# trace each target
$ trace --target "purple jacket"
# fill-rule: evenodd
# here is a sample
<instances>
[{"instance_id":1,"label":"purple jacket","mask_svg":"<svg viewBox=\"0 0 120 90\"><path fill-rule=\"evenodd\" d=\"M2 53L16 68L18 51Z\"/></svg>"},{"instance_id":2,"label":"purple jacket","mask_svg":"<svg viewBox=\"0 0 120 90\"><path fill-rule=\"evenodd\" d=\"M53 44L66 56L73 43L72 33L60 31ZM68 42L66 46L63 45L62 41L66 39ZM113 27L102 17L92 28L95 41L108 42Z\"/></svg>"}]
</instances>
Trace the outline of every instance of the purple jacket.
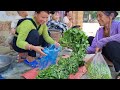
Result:
<instances>
[{"instance_id":1,"label":"purple jacket","mask_svg":"<svg viewBox=\"0 0 120 90\"><path fill-rule=\"evenodd\" d=\"M112 21L111 27L110 30L110 37L108 37L104 38L103 35L103 27L99 28L94 39L93 40L92 45L87 48L87 53L90 54L95 53L95 48L97 47L101 48L105 46L108 42L112 41L116 41L120 43L120 22L116 21Z\"/></svg>"}]
</instances>

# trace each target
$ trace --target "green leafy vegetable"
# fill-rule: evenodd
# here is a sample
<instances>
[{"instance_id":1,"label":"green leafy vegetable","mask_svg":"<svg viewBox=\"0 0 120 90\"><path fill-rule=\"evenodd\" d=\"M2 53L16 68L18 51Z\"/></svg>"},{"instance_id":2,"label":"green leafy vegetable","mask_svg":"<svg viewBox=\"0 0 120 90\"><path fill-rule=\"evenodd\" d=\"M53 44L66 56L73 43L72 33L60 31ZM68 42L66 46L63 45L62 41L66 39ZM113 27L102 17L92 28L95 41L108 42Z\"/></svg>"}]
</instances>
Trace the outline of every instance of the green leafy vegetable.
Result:
<instances>
[{"instance_id":1,"label":"green leafy vegetable","mask_svg":"<svg viewBox=\"0 0 120 90\"><path fill-rule=\"evenodd\" d=\"M111 75L109 68L104 64L100 63L96 63L96 64L91 63L88 68L88 75L90 79L111 79L112 78Z\"/></svg>"},{"instance_id":2,"label":"green leafy vegetable","mask_svg":"<svg viewBox=\"0 0 120 90\"><path fill-rule=\"evenodd\" d=\"M82 30L77 28L72 28L74 29L70 29L65 32L64 33L62 38L60 38L60 43L62 47L67 47L72 49L73 51L72 55L71 56L71 57L65 59L61 58L60 59L58 62L58 64L54 65L52 65L46 69L45 70L41 70L39 73L39 75L35 78L40 79L68 79L68 78L70 74L74 74L78 71L78 67L83 66L85 62L84 63L83 58L85 55L86 48L88 45L88 40L87 40L88 38Z\"/></svg>"}]
</instances>

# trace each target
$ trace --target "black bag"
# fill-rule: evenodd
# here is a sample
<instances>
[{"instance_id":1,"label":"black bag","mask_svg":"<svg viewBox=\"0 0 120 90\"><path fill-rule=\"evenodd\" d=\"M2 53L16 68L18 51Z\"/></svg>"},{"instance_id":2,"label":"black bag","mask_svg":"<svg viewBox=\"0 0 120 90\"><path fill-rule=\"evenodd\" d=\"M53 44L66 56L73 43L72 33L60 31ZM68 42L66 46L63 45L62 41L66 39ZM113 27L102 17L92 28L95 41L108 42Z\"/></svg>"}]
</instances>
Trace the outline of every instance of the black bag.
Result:
<instances>
[{"instance_id":1,"label":"black bag","mask_svg":"<svg viewBox=\"0 0 120 90\"><path fill-rule=\"evenodd\" d=\"M23 18L25 19L20 19L18 22L16 27L18 27L22 22L26 20L30 20L36 28L38 31L40 27L40 25L37 29L37 26L33 19L31 18ZM16 34L18 35L17 31Z\"/></svg>"}]
</instances>

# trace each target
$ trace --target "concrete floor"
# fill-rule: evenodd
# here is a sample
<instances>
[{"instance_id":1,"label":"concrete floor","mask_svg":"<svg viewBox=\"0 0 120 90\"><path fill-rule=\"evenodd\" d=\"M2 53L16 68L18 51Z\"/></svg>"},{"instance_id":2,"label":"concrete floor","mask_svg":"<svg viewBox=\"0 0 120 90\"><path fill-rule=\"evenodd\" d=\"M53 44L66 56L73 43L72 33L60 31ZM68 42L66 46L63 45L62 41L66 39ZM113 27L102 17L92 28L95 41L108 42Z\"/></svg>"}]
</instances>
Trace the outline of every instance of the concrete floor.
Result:
<instances>
[{"instance_id":1,"label":"concrete floor","mask_svg":"<svg viewBox=\"0 0 120 90\"><path fill-rule=\"evenodd\" d=\"M10 50L10 48L9 47L1 46L0 47L0 54L9 55L13 58L14 62L12 64L9 69L4 72L0 73L0 76L1 74L4 78L9 79L24 79L21 77L21 73L22 74L26 72L32 68L23 63L17 63L16 61L17 57L17 53L14 51ZM116 73L114 69L114 67L110 67L111 72L113 79L115 79ZM83 59L86 61L94 55L95 54L87 54L85 58ZM70 54L70 52L62 51L60 54L62 55L63 54ZM87 74L83 75L81 79L87 79L86 75Z\"/></svg>"},{"instance_id":2,"label":"concrete floor","mask_svg":"<svg viewBox=\"0 0 120 90\"><path fill-rule=\"evenodd\" d=\"M10 49L9 47L1 46L0 47L0 54L4 55L8 55L11 56L14 61L13 62L9 68L5 71L0 73L0 76L1 74L3 78L4 77L6 79L23 79L25 78L21 77L21 73L22 74L32 69L32 68L22 62L23 63L18 63L16 62L17 58L17 53L15 51L11 50ZM60 55L65 54L69 54L70 56L71 52L63 51L60 53Z\"/></svg>"}]
</instances>

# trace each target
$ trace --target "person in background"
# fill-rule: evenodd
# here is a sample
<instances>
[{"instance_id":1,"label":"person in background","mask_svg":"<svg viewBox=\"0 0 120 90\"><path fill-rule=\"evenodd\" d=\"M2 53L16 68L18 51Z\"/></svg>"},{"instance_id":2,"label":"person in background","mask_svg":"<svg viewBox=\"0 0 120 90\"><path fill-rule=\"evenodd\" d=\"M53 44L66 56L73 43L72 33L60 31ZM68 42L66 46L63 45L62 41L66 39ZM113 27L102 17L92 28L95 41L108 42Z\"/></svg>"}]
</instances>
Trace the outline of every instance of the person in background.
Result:
<instances>
[{"instance_id":1,"label":"person in background","mask_svg":"<svg viewBox=\"0 0 120 90\"><path fill-rule=\"evenodd\" d=\"M114 65L115 70L117 73L118 74L116 78L119 79L120 79L120 54L119 56L120 52L120 22L118 21L113 20L115 19L115 17L119 14L115 11L98 11L97 14L97 19L100 25L101 26L97 32L95 37L89 37L88 40L90 44L91 45L87 48L86 52L89 54L96 53L100 51L102 51L103 56L110 62Z\"/></svg>"},{"instance_id":2,"label":"person in background","mask_svg":"<svg viewBox=\"0 0 120 90\"><path fill-rule=\"evenodd\" d=\"M30 18L30 16L28 16L28 11L17 11L18 14L12 22L11 25L11 29L10 33L14 35L16 31L16 27L19 20L25 18Z\"/></svg>"},{"instance_id":3,"label":"person in background","mask_svg":"<svg viewBox=\"0 0 120 90\"><path fill-rule=\"evenodd\" d=\"M51 20L51 11L48 18L48 21L47 22Z\"/></svg>"},{"instance_id":4,"label":"person in background","mask_svg":"<svg viewBox=\"0 0 120 90\"><path fill-rule=\"evenodd\" d=\"M61 22L60 20L60 16L59 11L52 11L50 12L51 14L51 18L47 23L48 29L52 29L59 30L62 32L67 31L65 30L69 30L68 29L67 25Z\"/></svg>"},{"instance_id":5,"label":"person in background","mask_svg":"<svg viewBox=\"0 0 120 90\"><path fill-rule=\"evenodd\" d=\"M65 17L63 19L63 23L67 24L68 28L71 28L72 26L73 19L72 16L72 11L65 11Z\"/></svg>"},{"instance_id":6,"label":"person in background","mask_svg":"<svg viewBox=\"0 0 120 90\"><path fill-rule=\"evenodd\" d=\"M15 18L11 23L11 27L10 34L6 42L7 43L9 44L11 49L12 49L12 44L13 38L15 35L17 24L20 19L29 18L31 16L28 15L28 11L17 11L18 14ZM20 61L20 58L22 55L23 57L25 53L19 53L18 55L18 59L17 57L18 61Z\"/></svg>"},{"instance_id":7,"label":"person in background","mask_svg":"<svg viewBox=\"0 0 120 90\"><path fill-rule=\"evenodd\" d=\"M41 57L47 55L43 52L44 48L45 47L49 44L55 44L56 47L60 46L60 44L52 39L49 35L48 33L48 29L46 25L47 20L48 22L49 11L35 11L35 13L33 17L32 16L32 20L33 21L28 20L24 20L17 28L17 31L15 31L19 34L18 35L14 37L13 42L13 46L12 46L15 51L19 53L27 53L27 55L26 59L24 59L25 62L32 66L37 67L35 66L39 64L38 63L35 58L36 56L36 52L40 54ZM32 21L36 24L34 25Z\"/></svg>"}]
</instances>

